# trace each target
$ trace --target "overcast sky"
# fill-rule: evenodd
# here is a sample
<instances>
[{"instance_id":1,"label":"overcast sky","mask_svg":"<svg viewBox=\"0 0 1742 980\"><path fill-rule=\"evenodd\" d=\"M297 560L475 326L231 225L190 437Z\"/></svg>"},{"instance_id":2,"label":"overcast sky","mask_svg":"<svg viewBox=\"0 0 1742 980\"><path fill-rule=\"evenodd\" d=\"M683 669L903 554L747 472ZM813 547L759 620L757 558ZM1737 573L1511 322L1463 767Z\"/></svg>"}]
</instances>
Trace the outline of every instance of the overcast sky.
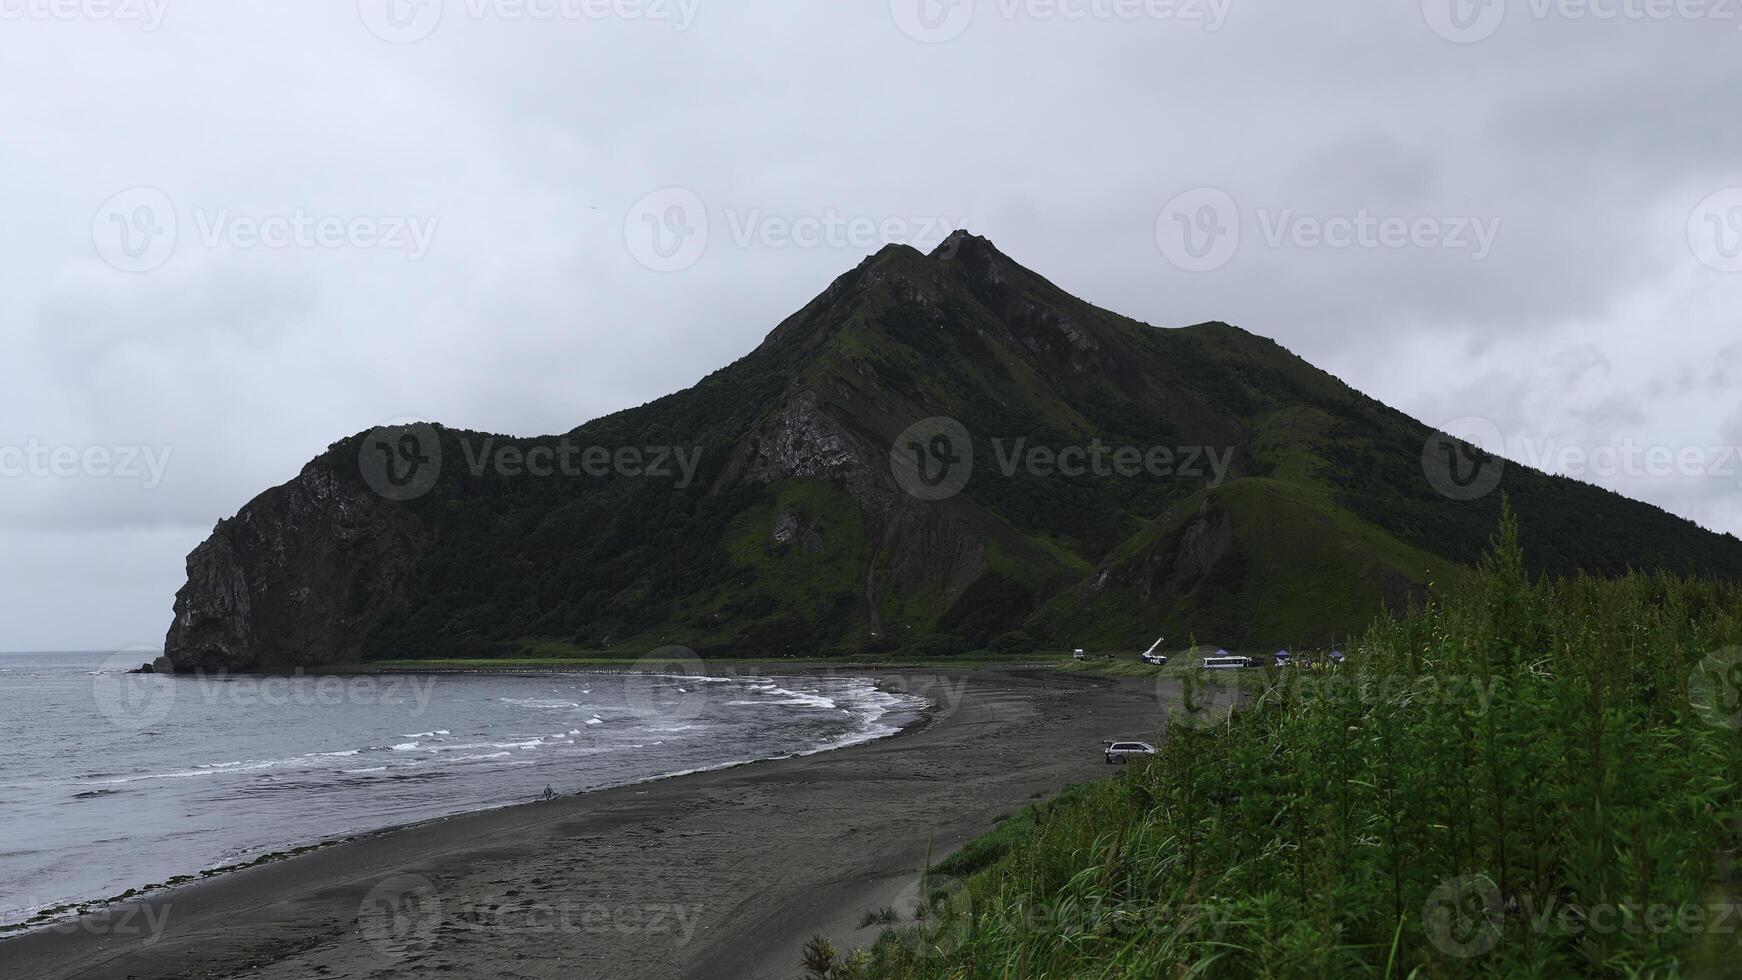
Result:
<instances>
[{"instance_id":1,"label":"overcast sky","mask_svg":"<svg viewBox=\"0 0 1742 980\"><path fill-rule=\"evenodd\" d=\"M187 552L258 491L287 480L333 440L405 416L522 435L547 434L687 386L753 347L774 324L891 237L927 248L961 224L1086 299L1161 326L1222 319L1273 338L1360 389L1430 423L1496 432L1510 455L1612 487L1718 529L1742 532L1742 460L1724 458L1742 434L1742 2L1640 0L1342 0L1334 11L1293 0L640 0L0 0L0 351L0 649L109 649L162 642ZM1677 452L1676 472L1602 455L1631 446Z\"/></svg>"}]
</instances>

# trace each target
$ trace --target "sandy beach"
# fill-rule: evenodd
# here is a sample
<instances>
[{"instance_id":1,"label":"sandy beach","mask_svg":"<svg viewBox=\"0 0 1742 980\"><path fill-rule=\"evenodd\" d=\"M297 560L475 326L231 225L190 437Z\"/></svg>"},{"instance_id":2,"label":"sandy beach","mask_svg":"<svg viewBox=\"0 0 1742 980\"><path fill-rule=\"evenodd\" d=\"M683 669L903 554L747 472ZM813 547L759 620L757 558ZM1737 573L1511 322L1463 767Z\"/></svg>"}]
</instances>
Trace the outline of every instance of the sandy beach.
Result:
<instances>
[{"instance_id":1,"label":"sandy beach","mask_svg":"<svg viewBox=\"0 0 1742 980\"><path fill-rule=\"evenodd\" d=\"M843 949L872 941L877 928L858 929L862 914L912 897L929 846L937 860L1030 801L1072 782L1110 777L1100 739L1159 737L1166 694L1155 682L1093 678L1041 670L992 669L977 671L869 671L884 685L930 696L937 710L901 734L874 743L458 816L375 834L284 860L181 886L77 920L0 942L0 976L24 978L384 978L436 976L522 978L786 978L798 975L799 948L814 933L830 935Z\"/></svg>"}]
</instances>

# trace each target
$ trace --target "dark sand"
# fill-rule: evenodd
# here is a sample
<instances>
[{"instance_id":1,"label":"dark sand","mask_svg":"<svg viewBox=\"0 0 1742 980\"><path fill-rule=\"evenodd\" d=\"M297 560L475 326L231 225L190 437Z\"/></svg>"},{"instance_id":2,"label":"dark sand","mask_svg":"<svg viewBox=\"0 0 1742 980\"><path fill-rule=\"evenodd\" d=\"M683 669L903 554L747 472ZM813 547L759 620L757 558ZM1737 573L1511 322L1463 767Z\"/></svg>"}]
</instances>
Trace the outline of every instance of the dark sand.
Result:
<instances>
[{"instance_id":1,"label":"dark sand","mask_svg":"<svg viewBox=\"0 0 1742 980\"><path fill-rule=\"evenodd\" d=\"M939 859L1023 805L1068 783L1110 777L1099 746L1102 738L1158 738L1170 685L1024 670L872 672L893 686L933 696L942 710L897 737L812 756L771 761L418 824L179 887L72 922L0 942L0 978L413 978L789 978L798 974L799 949L812 934L826 933L843 949L872 942L878 930L856 928L865 910L912 904L927 848Z\"/></svg>"}]
</instances>

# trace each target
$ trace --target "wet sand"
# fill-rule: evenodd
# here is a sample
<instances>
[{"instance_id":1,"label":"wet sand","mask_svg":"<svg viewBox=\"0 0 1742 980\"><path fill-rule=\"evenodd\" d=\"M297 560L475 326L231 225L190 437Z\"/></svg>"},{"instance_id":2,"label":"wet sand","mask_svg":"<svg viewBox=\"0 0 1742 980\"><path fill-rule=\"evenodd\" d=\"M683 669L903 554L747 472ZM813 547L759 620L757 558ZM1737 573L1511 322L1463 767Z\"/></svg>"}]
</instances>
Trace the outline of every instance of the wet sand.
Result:
<instances>
[{"instance_id":1,"label":"wet sand","mask_svg":"<svg viewBox=\"0 0 1742 980\"><path fill-rule=\"evenodd\" d=\"M856 928L865 911L912 901L929 845L935 861L1030 801L1070 783L1108 777L1102 738L1159 738L1166 692L1153 681L1115 680L1037 670L992 669L977 671L870 671L886 685L931 696L939 710L898 736L817 755L770 761L449 818L385 832L172 889L55 927L0 942L0 978L475 978L788 978L798 975L799 949L812 934L827 934L843 949L872 942L878 930Z\"/></svg>"}]
</instances>

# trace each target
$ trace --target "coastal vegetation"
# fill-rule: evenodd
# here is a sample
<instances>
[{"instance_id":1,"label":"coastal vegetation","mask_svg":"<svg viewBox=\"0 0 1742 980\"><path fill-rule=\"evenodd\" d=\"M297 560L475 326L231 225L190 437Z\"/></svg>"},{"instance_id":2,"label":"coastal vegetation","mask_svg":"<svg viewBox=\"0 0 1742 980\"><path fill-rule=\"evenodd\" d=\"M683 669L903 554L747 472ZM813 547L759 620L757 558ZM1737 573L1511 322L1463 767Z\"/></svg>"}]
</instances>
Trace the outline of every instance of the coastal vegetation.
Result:
<instances>
[{"instance_id":1,"label":"coastal vegetation","mask_svg":"<svg viewBox=\"0 0 1742 980\"><path fill-rule=\"evenodd\" d=\"M1742 592L1735 584L1670 575L1542 578L1527 571L1511 513L1471 577L1412 615L1378 620L1337 668L1283 669L1243 702L1217 696L1219 679L1188 671L1184 704L1172 706L1160 755L1102 783L1079 786L1002 821L993 832L929 868L918 909L864 950L811 965L813 975L864 980L1033 977L1218 977L1721 976L1736 968L1742 924L1737 856L1742 850Z\"/></svg>"}]
</instances>

